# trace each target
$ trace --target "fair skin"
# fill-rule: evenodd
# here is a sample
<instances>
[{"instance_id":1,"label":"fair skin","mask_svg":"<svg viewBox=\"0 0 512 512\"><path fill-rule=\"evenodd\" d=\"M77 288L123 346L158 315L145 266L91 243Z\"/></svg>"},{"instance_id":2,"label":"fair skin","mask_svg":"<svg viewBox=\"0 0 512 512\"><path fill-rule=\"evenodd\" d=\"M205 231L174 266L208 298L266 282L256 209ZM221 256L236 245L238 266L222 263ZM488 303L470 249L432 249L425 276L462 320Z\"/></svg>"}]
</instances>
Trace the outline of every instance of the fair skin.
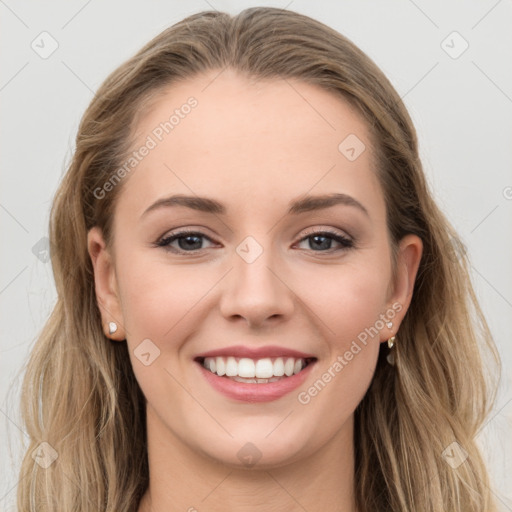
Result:
<instances>
[{"instance_id":1,"label":"fair skin","mask_svg":"<svg viewBox=\"0 0 512 512\"><path fill-rule=\"evenodd\" d=\"M199 103L139 164L123 184L113 218L114 247L107 248L98 227L89 231L88 248L94 266L96 290L105 328L113 320L119 328L110 338L128 344L133 370L146 399L150 484L138 512L295 510L355 512L353 432L354 411L371 383L380 345L397 332L410 302L422 250L421 239L411 234L400 241L396 279L392 279L390 243L386 227L385 201L373 167L371 144L364 121L346 101L312 85L290 80L252 81L230 70L217 75L219 71L171 86L137 122L137 149L151 132L192 95ZM210 384L196 358L200 353L236 345L252 348L274 346L299 351L315 356L304 383L283 395L267 401L245 401L226 396ZM211 198L225 205L225 213L210 213L181 206L162 206L143 213L157 200L178 194ZM303 197L334 193L347 194L365 208L347 203L299 213L287 213L290 202ZM379 322L379 331L337 372L332 365L349 350L353 341L393 309L392 328ZM351 133L365 143L367 149L351 162L337 146ZM146 367L133 352L147 338L161 354ZM250 235L256 242L249 251L263 250L253 262L243 258L236 248ZM157 246L156 242L185 228L202 235L174 240L169 247ZM308 391L331 367L331 380L316 394ZM354 241L349 248L324 234L326 229ZM257 462L248 466L247 452Z\"/></svg>"}]
</instances>

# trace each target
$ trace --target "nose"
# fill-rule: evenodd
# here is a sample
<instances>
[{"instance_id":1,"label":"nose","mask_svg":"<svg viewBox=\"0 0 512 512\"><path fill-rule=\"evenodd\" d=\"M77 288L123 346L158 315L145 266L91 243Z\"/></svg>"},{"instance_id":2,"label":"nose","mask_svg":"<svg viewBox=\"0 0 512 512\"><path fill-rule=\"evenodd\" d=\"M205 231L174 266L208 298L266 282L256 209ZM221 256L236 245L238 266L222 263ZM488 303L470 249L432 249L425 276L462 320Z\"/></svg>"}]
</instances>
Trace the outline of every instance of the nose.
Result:
<instances>
[{"instance_id":1,"label":"nose","mask_svg":"<svg viewBox=\"0 0 512 512\"><path fill-rule=\"evenodd\" d=\"M268 322L274 324L280 320L284 321L290 317L294 309L295 297L293 291L288 285L285 273L275 257L271 254L271 250L264 250L256 260L251 262L245 260L235 252L233 256L233 268L226 277L220 303L220 309L223 316L231 321L235 318L243 318L250 327L264 326Z\"/></svg>"}]
</instances>

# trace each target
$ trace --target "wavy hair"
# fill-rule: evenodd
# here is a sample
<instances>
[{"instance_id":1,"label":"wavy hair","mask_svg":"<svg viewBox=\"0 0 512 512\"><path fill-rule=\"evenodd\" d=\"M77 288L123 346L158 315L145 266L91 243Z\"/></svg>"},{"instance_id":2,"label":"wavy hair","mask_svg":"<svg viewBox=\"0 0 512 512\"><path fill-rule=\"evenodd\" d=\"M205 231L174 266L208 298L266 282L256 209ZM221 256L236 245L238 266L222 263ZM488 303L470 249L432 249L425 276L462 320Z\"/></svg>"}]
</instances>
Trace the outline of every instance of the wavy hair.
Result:
<instances>
[{"instance_id":1,"label":"wavy hair","mask_svg":"<svg viewBox=\"0 0 512 512\"><path fill-rule=\"evenodd\" d=\"M19 511L42 512L135 512L149 483L145 417L145 400L132 371L126 343L112 343L103 333L87 244L87 230L98 225L111 245L113 210L123 183L99 200L93 192L113 177L129 152L139 113L171 84L208 72L228 68L257 79L294 78L320 87L350 102L365 120L376 150L375 167L386 202L387 225L394 255L401 237L413 232L423 240L423 252L411 305L402 323L394 353L395 366L386 363L387 347L382 343L373 381L355 412L355 495L359 512L489 512L493 510L488 473L474 438L494 402L496 390L485 368L492 363L499 369L500 361L487 324L472 287L466 254L460 250L457 234L433 200L419 158L416 130L400 97L378 66L346 37L318 21L291 11L256 6L233 15L211 11L199 12L164 30L105 80L85 112L78 129L75 152L54 199L50 219L51 258L58 300L30 355L22 385L21 412L30 441L21 465L17 499ZM31 455L45 441L58 453L58 458L45 470ZM469 456L458 468L452 468L442 455L455 440Z\"/></svg>"}]
</instances>

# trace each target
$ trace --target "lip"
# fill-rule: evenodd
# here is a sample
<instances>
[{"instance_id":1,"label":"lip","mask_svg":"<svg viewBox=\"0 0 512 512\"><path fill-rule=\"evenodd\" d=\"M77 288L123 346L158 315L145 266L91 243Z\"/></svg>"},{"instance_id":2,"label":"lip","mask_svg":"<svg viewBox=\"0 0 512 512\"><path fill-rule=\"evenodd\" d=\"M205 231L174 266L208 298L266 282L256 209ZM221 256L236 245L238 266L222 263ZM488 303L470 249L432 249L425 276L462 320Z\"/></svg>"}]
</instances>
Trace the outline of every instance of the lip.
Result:
<instances>
[{"instance_id":1,"label":"lip","mask_svg":"<svg viewBox=\"0 0 512 512\"><path fill-rule=\"evenodd\" d=\"M241 358L259 359L277 357L290 357L308 359L316 358L314 354L309 354L295 350L278 346L252 347L237 345L234 346L217 349L202 353L196 356L195 359L206 358L204 357L231 356Z\"/></svg>"},{"instance_id":2,"label":"lip","mask_svg":"<svg viewBox=\"0 0 512 512\"><path fill-rule=\"evenodd\" d=\"M315 361L310 362L305 368L298 373L275 382L269 383L254 384L237 382L223 376L219 376L204 368L200 362L196 362L202 374L209 384L217 391L229 398L242 402L248 402L257 403L274 401L284 396L300 386L307 378L316 362L316 358ZM216 351L215 355L220 355Z\"/></svg>"}]
</instances>

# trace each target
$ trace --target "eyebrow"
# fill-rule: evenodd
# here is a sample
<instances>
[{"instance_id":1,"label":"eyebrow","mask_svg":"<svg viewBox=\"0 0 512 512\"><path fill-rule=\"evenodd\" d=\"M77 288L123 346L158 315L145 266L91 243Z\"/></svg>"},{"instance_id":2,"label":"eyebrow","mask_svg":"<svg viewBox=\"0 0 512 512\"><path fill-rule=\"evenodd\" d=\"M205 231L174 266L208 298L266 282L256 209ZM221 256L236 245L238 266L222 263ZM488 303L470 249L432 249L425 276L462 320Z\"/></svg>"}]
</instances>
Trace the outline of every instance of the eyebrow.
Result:
<instances>
[{"instance_id":1,"label":"eyebrow","mask_svg":"<svg viewBox=\"0 0 512 512\"><path fill-rule=\"evenodd\" d=\"M297 215L302 213L324 209L340 204L357 208L367 216L369 217L368 211L361 203L351 196L343 193L332 193L323 195L311 196L307 196L292 200L289 204L289 208L287 214L293 214ZM155 202L146 209L142 215L143 216L156 209L180 206L207 213L222 215L227 213L226 207L221 203L213 199L205 197L180 195L174 195L169 197L160 199Z\"/></svg>"}]
</instances>

